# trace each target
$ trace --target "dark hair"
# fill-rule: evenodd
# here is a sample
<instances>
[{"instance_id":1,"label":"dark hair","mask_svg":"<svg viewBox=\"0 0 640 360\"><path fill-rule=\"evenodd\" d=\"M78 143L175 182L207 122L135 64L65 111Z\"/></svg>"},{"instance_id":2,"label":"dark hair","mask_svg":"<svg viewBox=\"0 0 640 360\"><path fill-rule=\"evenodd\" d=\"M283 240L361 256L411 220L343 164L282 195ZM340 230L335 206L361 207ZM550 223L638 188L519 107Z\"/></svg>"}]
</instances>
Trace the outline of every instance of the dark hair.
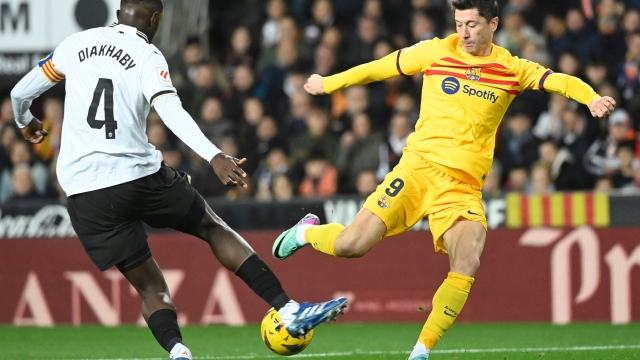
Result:
<instances>
[{"instance_id":1,"label":"dark hair","mask_svg":"<svg viewBox=\"0 0 640 360\"><path fill-rule=\"evenodd\" d=\"M452 5L454 10L462 10L477 9L480 15L486 19L488 23L494 18L498 16L498 4L497 0L453 0Z\"/></svg>"},{"instance_id":2,"label":"dark hair","mask_svg":"<svg viewBox=\"0 0 640 360\"><path fill-rule=\"evenodd\" d=\"M154 11L158 12L162 12L163 10L163 1L161 0L121 0L120 5L121 8L126 5L143 5L147 6Z\"/></svg>"}]
</instances>

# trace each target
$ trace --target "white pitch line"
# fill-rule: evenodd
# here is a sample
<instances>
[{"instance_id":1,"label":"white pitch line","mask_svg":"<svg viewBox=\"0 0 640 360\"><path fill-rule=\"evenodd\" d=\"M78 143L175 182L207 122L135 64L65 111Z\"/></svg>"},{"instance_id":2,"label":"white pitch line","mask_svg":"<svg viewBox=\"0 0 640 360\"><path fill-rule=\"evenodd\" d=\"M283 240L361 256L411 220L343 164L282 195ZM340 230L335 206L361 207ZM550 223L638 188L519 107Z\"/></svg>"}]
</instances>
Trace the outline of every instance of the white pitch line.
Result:
<instances>
[{"instance_id":1,"label":"white pitch line","mask_svg":"<svg viewBox=\"0 0 640 360\"><path fill-rule=\"evenodd\" d=\"M610 350L621 350L640 349L640 345L606 345L604 346L585 346L563 347L514 348L472 349L457 349L433 350L433 354L450 354L473 353L532 352L567 351L587 351ZM306 354L301 354L290 357L292 358L321 358L345 356L400 355L408 355L410 351L352 351L350 352L314 353ZM195 356L194 359L221 360L244 360L278 358L283 358L277 355L238 355L234 356ZM107 359L84 359L87 360L166 360L166 358L109 358Z\"/></svg>"}]
</instances>

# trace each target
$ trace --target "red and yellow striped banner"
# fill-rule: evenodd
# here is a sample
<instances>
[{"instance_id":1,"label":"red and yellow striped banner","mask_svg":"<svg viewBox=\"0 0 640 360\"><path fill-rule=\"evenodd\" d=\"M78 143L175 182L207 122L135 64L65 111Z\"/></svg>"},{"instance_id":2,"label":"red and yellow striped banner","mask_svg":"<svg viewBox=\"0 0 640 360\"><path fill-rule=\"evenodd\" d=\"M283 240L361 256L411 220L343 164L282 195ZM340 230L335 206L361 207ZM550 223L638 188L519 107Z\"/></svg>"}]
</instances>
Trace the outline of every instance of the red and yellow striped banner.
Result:
<instances>
[{"instance_id":1,"label":"red and yellow striped banner","mask_svg":"<svg viewBox=\"0 0 640 360\"><path fill-rule=\"evenodd\" d=\"M591 225L595 227L607 227L610 223L609 196L605 193L587 193L583 192L563 193L556 193L544 196L536 195L529 196L516 192L506 195L506 224L508 228L537 227L541 226L554 227L574 227L584 225Z\"/></svg>"}]
</instances>

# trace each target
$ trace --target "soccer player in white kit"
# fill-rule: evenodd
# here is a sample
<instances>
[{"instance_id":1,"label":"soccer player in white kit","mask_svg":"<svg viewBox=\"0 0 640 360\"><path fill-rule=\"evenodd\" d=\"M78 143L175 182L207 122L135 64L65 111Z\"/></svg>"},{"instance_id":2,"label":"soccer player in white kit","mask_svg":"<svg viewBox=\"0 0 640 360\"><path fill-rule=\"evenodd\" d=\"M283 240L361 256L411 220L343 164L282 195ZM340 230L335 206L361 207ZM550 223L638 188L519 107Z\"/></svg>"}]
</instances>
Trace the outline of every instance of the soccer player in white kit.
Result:
<instances>
[{"instance_id":1,"label":"soccer player in white kit","mask_svg":"<svg viewBox=\"0 0 640 360\"><path fill-rule=\"evenodd\" d=\"M142 222L154 227L167 227L193 235L207 242L220 263L241 278L253 291L278 311L288 331L295 336L306 333L322 322L335 319L348 303L344 297L321 303L297 303L289 298L275 275L244 239L224 223L190 184L188 175L180 173L163 163L161 153L148 143L146 132L146 117L153 106L167 126L187 145L211 164L214 171L223 184L233 186L247 186L243 180L246 175L239 166L245 161L225 155L206 138L182 106L171 81L166 60L158 49L150 42L161 24L163 5L161 0L122 0L117 23L109 27L92 29L69 36L17 84L11 93L16 121L24 137L32 143L40 143L48 133L42 129L42 123L29 112L31 101L61 80L66 79L65 110L57 172L59 182L68 197L68 209L73 227L90 258L103 271L115 265L135 288L142 298L142 313L156 339L170 354L170 359L191 359L191 352L183 343L174 307L161 271L151 254Z\"/></svg>"}]
</instances>

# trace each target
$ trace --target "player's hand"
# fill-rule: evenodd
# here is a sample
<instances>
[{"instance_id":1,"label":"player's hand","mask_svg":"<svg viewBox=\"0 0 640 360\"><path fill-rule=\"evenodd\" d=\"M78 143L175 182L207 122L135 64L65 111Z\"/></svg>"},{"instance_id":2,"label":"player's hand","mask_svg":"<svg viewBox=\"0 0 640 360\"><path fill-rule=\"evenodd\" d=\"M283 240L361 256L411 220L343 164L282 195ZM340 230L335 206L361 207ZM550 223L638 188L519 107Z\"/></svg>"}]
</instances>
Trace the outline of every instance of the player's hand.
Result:
<instances>
[{"instance_id":1,"label":"player's hand","mask_svg":"<svg viewBox=\"0 0 640 360\"><path fill-rule=\"evenodd\" d=\"M605 96L592 101L589 107L592 116L600 118L610 114L615 108L616 103L614 99L608 96Z\"/></svg>"},{"instance_id":2,"label":"player's hand","mask_svg":"<svg viewBox=\"0 0 640 360\"><path fill-rule=\"evenodd\" d=\"M309 94L314 95L322 95L326 94L323 84L323 77L317 74L312 74L309 78L306 83L305 82L304 88Z\"/></svg>"},{"instance_id":3,"label":"player's hand","mask_svg":"<svg viewBox=\"0 0 640 360\"><path fill-rule=\"evenodd\" d=\"M238 166L246 163L246 158L240 159L222 153L218 153L210 162L216 175L225 186L235 186L240 185L246 189L247 185L243 179L247 174Z\"/></svg>"},{"instance_id":4,"label":"player's hand","mask_svg":"<svg viewBox=\"0 0 640 360\"><path fill-rule=\"evenodd\" d=\"M45 130L44 131L41 121L34 117L30 123L26 126L20 130L24 138L28 141L34 144L40 144L49 133Z\"/></svg>"}]
</instances>

